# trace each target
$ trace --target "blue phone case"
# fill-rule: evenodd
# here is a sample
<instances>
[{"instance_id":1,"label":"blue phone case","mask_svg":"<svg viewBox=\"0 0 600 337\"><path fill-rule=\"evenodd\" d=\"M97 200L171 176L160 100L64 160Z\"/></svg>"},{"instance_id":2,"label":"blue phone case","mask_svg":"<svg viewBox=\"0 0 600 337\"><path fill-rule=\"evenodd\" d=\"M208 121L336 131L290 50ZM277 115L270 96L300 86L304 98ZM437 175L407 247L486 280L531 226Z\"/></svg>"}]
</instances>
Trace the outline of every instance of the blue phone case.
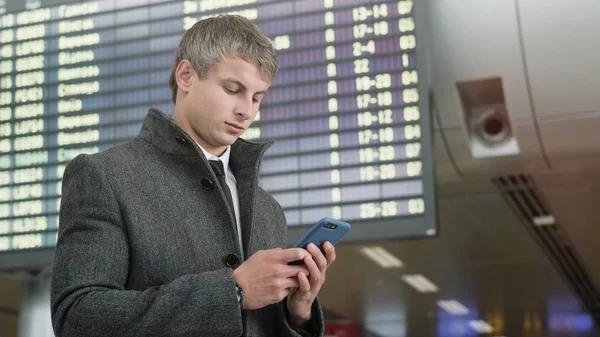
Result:
<instances>
[{"instance_id":1,"label":"blue phone case","mask_svg":"<svg viewBox=\"0 0 600 337\"><path fill-rule=\"evenodd\" d=\"M327 241L334 245L335 245L350 231L351 227L348 223L342 221L326 218L324 218L319 221L295 244L294 248L306 248L309 243L313 243L323 251L322 244Z\"/></svg>"}]
</instances>

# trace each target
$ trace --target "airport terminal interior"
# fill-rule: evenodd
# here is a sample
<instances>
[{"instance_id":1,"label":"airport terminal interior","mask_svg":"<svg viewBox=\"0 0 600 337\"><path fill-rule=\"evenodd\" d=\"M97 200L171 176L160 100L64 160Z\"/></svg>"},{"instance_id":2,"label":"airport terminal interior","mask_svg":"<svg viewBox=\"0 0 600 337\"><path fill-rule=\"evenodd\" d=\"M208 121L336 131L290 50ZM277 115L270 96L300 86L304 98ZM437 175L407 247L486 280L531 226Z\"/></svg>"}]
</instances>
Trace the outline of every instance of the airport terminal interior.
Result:
<instances>
[{"instance_id":1,"label":"airport terminal interior","mask_svg":"<svg viewBox=\"0 0 600 337\"><path fill-rule=\"evenodd\" d=\"M289 248L321 218L343 220L353 227L336 246L337 259L328 270L326 281L318 296L325 318L325 337L600 337L600 223L600 117L600 2L596 0L25 0L0 0L0 337L54 337L50 314L50 283L59 223L63 173L67 164L78 155L99 153L136 137L149 108L157 108L169 115L174 111L168 84L175 51L183 33L199 20L225 13L247 16L272 40L281 68L253 123L241 137L249 141L275 140L261 162L260 183L282 206L286 217Z\"/></svg>"}]
</instances>

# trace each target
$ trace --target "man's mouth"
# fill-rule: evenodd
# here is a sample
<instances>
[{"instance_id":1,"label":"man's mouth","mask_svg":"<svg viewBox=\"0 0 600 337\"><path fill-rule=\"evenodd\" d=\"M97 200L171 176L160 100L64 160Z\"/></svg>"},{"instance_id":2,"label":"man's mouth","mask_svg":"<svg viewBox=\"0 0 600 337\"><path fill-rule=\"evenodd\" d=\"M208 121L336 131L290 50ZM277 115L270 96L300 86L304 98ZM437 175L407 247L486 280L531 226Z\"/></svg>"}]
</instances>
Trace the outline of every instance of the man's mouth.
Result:
<instances>
[{"instance_id":1,"label":"man's mouth","mask_svg":"<svg viewBox=\"0 0 600 337\"><path fill-rule=\"evenodd\" d=\"M240 125L235 123L226 122L224 122L228 125L233 127L234 128L239 130L240 131L244 131L244 127Z\"/></svg>"}]
</instances>

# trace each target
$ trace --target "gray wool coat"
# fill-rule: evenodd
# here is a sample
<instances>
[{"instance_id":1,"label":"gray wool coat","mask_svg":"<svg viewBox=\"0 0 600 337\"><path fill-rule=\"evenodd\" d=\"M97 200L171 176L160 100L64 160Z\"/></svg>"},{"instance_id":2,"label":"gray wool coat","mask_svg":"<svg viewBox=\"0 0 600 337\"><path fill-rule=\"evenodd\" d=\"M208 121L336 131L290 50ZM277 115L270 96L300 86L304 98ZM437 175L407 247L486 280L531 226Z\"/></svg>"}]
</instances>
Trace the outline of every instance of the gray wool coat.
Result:
<instances>
[{"instance_id":1,"label":"gray wool coat","mask_svg":"<svg viewBox=\"0 0 600 337\"><path fill-rule=\"evenodd\" d=\"M150 109L138 136L133 140L94 155L79 155L68 164L63 177L62 201L60 211L60 225L52 272L51 297L52 325L57 336L71 337L182 336L214 337L225 336L272 337L323 336L323 313L317 300L312 307L313 317L306 331L290 327L284 301L256 310L240 310L232 271L241 261L241 256L249 256L257 251L286 246L285 219L281 206L258 185L259 169L262 156L271 143L254 143L239 139L232 147L230 164L238 185L244 251L242 255L237 242L233 214L228 211L225 196L205 157L192 139L168 116L158 110Z\"/></svg>"}]
</instances>

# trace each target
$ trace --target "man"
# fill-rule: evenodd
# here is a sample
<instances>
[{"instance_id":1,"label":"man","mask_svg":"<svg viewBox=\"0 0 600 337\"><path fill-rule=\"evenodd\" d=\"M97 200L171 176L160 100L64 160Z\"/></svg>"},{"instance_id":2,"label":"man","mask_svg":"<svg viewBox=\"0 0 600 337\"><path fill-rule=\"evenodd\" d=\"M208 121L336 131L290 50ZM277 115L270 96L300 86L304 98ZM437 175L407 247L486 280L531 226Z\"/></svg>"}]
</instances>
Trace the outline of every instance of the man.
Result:
<instances>
[{"instance_id":1,"label":"man","mask_svg":"<svg viewBox=\"0 0 600 337\"><path fill-rule=\"evenodd\" d=\"M134 140L95 155L80 155L70 162L64 173L60 225L52 278L52 321L56 336L159 336L163 337L178 336L321 336L323 332L323 315L316 297L324 281L327 268L335 259L335 248L329 243L324 245L325 255L315 246L306 249L286 249L285 218L281 206L257 184L261 158L271 143L253 143L238 138L256 117L259 105L279 69L271 42L251 21L238 16L221 16L200 21L185 33L178 47L170 81L175 108L172 118L151 108L138 135ZM303 265L287 264L302 259Z\"/></svg>"}]
</instances>

